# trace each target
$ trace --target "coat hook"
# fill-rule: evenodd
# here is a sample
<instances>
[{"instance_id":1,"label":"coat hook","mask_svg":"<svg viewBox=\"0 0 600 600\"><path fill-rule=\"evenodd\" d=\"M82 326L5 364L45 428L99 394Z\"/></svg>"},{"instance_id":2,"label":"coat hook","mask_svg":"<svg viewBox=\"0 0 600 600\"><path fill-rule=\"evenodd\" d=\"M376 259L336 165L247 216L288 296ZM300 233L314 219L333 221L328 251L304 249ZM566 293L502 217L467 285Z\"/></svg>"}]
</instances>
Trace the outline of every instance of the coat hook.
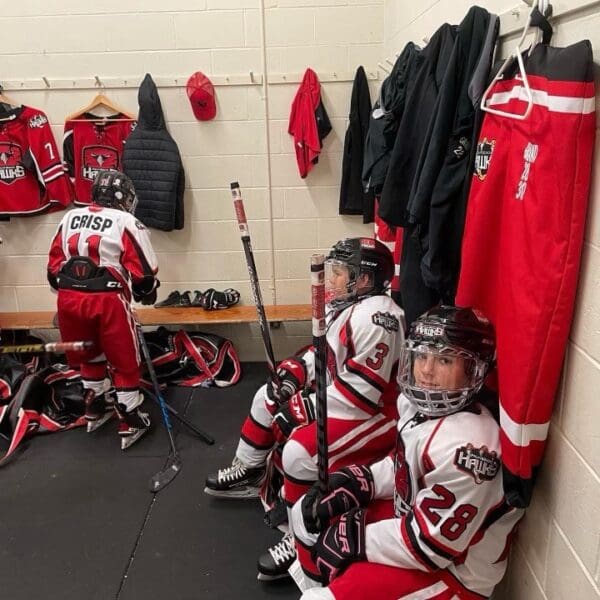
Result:
<instances>
[{"instance_id":1,"label":"coat hook","mask_svg":"<svg viewBox=\"0 0 600 600\"><path fill-rule=\"evenodd\" d=\"M254 80L254 76L253 71L249 71L249 74L251 83L255 83Z\"/></svg>"},{"instance_id":2,"label":"coat hook","mask_svg":"<svg viewBox=\"0 0 600 600\"><path fill-rule=\"evenodd\" d=\"M429 37L426 36L422 38L422 41L426 44L428 44L430 40Z\"/></svg>"},{"instance_id":3,"label":"coat hook","mask_svg":"<svg viewBox=\"0 0 600 600\"><path fill-rule=\"evenodd\" d=\"M377 63L378 67L383 71L388 74L391 73L390 69L385 65L384 65L381 63Z\"/></svg>"},{"instance_id":4,"label":"coat hook","mask_svg":"<svg viewBox=\"0 0 600 600\"><path fill-rule=\"evenodd\" d=\"M43 76L42 78L47 88L50 88L51 86L51 85L49 81L46 76Z\"/></svg>"},{"instance_id":5,"label":"coat hook","mask_svg":"<svg viewBox=\"0 0 600 600\"><path fill-rule=\"evenodd\" d=\"M95 85L101 87L103 87L103 84L98 75L95 75Z\"/></svg>"},{"instance_id":6,"label":"coat hook","mask_svg":"<svg viewBox=\"0 0 600 600\"><path fill-rule=\"evenodd\" d=\"M387 58L385 60L389 65L393 67L395 64L394 62Z\"/></svg>"},{"instance_id":7,"label":"coat hook","mask_svg":"<svg viewBox=\"0 0 600 600\"><path fill-rule=\"evenodd\" d=\"M333 72L333 77L336 78L337 78L337 73L335 72Z\"/></svg>"}]
</instances>

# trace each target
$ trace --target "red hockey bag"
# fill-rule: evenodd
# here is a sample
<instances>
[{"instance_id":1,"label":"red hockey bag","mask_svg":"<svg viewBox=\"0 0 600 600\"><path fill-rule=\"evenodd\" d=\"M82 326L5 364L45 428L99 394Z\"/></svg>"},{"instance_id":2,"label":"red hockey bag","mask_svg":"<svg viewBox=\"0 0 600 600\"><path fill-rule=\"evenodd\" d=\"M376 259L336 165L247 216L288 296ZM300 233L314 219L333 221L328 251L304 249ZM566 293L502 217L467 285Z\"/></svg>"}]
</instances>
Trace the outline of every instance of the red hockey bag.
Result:
<instances>
[{"instance_id":1,"label":"red hockey bag","mask_svg":"<svg viewBox=\"0 0 600 600\"><path fill-rule=\"evenodd\" d=\"M159 382L192 387L200 386L205 387L226 387L237 383L241 375L240 363L235 349L231 341L217 335L181 330L174 332L160 326L156 331L144 333L154 368Z\"/></svg>"}]
</instances>

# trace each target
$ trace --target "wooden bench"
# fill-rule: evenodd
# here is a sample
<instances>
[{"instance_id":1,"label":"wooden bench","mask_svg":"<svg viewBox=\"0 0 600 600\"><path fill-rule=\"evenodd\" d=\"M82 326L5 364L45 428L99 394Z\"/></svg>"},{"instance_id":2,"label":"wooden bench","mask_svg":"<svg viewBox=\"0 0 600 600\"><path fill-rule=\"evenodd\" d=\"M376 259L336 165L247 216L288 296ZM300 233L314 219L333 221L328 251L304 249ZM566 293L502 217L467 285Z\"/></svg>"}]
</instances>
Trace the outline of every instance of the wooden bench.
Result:
<instances>
[{"instance_id":1,"label":"wooden bench","mask_svg":"<svg viewBox=\"0 0 600 600\"><path fill-rule=\"evenodd\" d=\"M258 320L255 306L234 306L227 309L211 311L207 311L199 307L169 308L138 308L136 311L141 324L146 326L171 325L187 325L251 323ZM50 329L55 328L53 321L55 313L51 311L33 311L29 312L0 312L0 329L7 330L42 329ZM301 321L310 321L312 314L310 304L295 304L293 305L273 305L265 306L266 317L270 324L276 326L282 322Z\"/></svg>"}]
</instances>

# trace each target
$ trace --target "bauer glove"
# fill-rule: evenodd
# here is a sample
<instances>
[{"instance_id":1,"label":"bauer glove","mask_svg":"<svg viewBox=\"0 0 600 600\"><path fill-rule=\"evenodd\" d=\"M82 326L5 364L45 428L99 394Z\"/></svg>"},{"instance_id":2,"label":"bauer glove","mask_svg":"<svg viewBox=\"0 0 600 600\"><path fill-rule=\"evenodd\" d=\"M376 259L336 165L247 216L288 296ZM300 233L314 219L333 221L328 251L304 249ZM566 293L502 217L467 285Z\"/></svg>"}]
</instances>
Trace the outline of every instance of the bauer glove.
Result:
<instances>
[{"instance_id":1,"label":"bauer glove","mask_svg":"<svg viewBox=\"0 0 600 600\"><path fill-rule=\"evenodd\" d=\"M328 478L328 490L324 495L319 488L319 484L314 484L302 499L301 503L302 517L304 526L309 533L317 533L325 529L334 518L347 512L351 509L365 507L370 503L374 496L374 482L372 472L367 466L359 465L350 465L330 474Z\"/></svg>"},{"instance_id":2,"label":"bauer glove","mask_svg":"<svg viewBox=\"0 0 600 600\"><path fill-rule=\"evenodd\" d=\"M329 527L319 538L312 551L314 561L326 583L330 582L352 563L366 559L365 540L365 510L354 508L340 517L336 524Z\"/></svg>"}]
</instances>

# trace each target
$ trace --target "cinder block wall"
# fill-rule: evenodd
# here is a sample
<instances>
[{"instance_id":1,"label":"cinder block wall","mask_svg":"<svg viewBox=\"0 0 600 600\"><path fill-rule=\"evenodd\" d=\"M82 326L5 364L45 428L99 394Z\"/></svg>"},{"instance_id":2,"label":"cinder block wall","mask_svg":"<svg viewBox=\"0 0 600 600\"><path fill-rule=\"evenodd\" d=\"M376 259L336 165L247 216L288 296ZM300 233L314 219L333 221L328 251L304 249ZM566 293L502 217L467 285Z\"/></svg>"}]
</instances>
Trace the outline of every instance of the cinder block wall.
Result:
<instances>
[{"instance_id":1,"label":"cinder block wall","mask_svg":"<svg viewBox=\"0 0 600 600\"><path fill-rule=\"evenodd\" d=\"M550 439L538 485L512 554L508 575L493 600L517 600L598 599L600 594L600 437L598 430L600 419L600 405L598 398L600 386L600 226L598 164L600 155L596 152L595 169L592 186L576 310L554 416L550 430ZM419 4L385 0L385 56L392 57L410 40L419 43L445 21L458 23L472 3L464 0L428 0ZM567 45L584 38L591 39L597 57L600 50L600 10L594 7L557 22L553 39L555 45ZM494 0L480 3L483 7L498 14L520 5L517 0ZM570 0L553 5L564 8L575 3ZM504 46L517 43L513 37Z\"/></svg>"},{"instance_id":2,"label":"cinder block wall","mask_svg":"<svg viewBox=\"0 0 600 600\"><path fill-rule=\"evenodd\" d=\"M162 87L159 92L170 131L180 147L186 170L185 229L177 232L152 232L153 243L160 261L161 299L171 291L234 287L241 291L243 304L253 303L246 268L230 197L229 182L239 180L243 192L265 303L309 303L309 256L316 251L323 251L343 236L372 234L359 217L338 217L339 178L352 81L324 82L321 92L334 129L325 141L320 161L305 181L300 178L287 126L290 109L298 84L268 85L225 85L217 87L218 114L214 122L195 122L183 87ZM383 44L383 0L173 0L167 3L156 0L109 0L100 4L59 0L50 3L20 2L2 11L1 66L0 81L39 80L73 79L122 78L139 83L147 71L157 78L186 77L197 69L214 76L261 74L264 48L268 74L302 73L308 65L321 74L352 74L360 63L369 71L376 71ZM61 213L0 222L0 311L52 310L56 304L45 279L46 253ZM16 102L38 107L46 112L61 147L64 118L93 99L96 89L5 90ZM261 360L263 356L256 327L248 325L211 328L233 339L243 360ZM276 355L283 357L309 341L309 323L296 323L273 332ZM137 114L137 88L104 89L110 99ZM264 20L265 45L260 30ZM380 82L373 82L373 94Z\"/></svg>"}]
</instances>

